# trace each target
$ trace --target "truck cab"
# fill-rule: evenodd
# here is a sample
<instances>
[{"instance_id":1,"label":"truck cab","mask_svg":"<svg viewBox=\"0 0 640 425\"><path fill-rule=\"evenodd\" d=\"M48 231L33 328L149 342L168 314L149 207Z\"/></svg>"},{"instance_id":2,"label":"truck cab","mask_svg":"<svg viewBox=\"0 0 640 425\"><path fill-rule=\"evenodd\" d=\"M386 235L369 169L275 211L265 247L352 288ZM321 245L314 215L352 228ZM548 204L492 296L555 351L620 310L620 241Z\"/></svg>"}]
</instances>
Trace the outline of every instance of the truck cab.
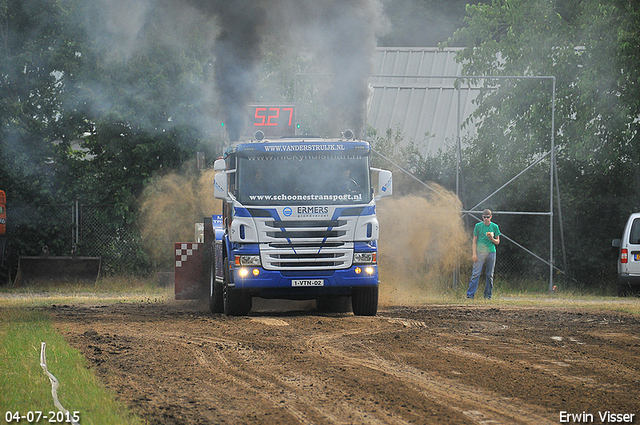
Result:
<instances>
[{"instance_id":1,"label":"truck cab","mask_svg":"<svg viewBox=\"0 0 640 425\"><path fill-rule=\"evenodd\" d=\"M292 299L316 299L318 305L330 303L340 297L351 297L353 312L358 315L376 315L378 302L378 265L377 261L379 225L376 215L376 201L392 193L392 172L372 168L369 142L350 139L296 138L241 142L228 149L223 158L215 162L214 196L223 200L222 225L216 229L214 253L215 261L211 262L209 300L211 311L242 316L250 311L252 297Z\"/></svg>"}]
</instances>

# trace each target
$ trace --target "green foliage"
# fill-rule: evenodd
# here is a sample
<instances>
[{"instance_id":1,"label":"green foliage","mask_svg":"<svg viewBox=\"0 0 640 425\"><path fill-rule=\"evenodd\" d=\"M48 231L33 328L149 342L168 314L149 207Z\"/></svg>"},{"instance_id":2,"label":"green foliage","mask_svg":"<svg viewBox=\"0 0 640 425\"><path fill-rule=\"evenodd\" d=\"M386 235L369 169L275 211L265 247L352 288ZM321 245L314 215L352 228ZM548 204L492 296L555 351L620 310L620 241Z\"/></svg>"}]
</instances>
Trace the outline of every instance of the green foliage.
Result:
<instances>
[{"instance_id":1,"label":"green foliage","mask_svg":"<svg viewBox=\"0 0 640 425\"><path fill-rule=\"evenodd\" d=\"M60 144L68 140L68 122L63 113L62 94L69 86L65 77L73 74L79 65L77 52L80 47L73 29L73 18L67 11L74 6L74 0L37 1L3 0L0 4L0 24L3 29L0 33L0 111L0 181L10 199L24 199L30 201L47 201L58 194L57 182L60 174L55 164L60 152L53 142Z\"/></svg>"}]
</instances>

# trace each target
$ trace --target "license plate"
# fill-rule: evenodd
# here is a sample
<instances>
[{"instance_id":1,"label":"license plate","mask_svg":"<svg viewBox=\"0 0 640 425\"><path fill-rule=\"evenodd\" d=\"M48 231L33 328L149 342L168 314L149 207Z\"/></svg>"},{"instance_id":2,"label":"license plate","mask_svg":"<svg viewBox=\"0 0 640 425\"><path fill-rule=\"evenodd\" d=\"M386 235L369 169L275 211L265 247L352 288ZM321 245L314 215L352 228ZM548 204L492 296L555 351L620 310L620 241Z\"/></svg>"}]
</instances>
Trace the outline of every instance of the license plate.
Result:
<instances>
[{"instance_id":1,"label":"license plate","mask_svg":"<svg viewBox=\"0 0 640 425\"><path fill-rule=\"evenodd\" d=\"M634 261L639 261L640 259L640 254L633 254L634 258Z\"/></svg>"},{"instance_id":2,"label":"license plate","mask_svg":"<svg viewBox=\"0 0 640 425\"><path fill-rule=\"evenodd\" d=\"M324 280L322 279L296 279L292 280L292 286L297 287L315 287L324 286Z\"/></svg>"}]
</instances>

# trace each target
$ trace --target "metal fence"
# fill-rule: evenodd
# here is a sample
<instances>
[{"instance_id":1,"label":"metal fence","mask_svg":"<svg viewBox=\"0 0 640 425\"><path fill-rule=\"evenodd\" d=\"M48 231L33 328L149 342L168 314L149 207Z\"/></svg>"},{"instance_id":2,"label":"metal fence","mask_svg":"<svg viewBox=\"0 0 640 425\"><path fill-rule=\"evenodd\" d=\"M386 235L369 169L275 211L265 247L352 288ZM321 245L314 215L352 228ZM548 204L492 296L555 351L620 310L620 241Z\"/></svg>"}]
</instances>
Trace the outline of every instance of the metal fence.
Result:
<instances>
[{"instance_id":1,"label":"metal fence","mask_svg":"<svg viewBox=\"0 0 640 425\"><path fill-rule=\"evenodd\" d=\"M51 204L35 206L17 206L7 208L7 235L10 247L9 252L10 263L15 265L19 256L34 256L43 255L45 250L50 256L71 256L102 257L102 274L130 274L145 270L146 264L136 226L125 217L117 213L111 205L92 205L75 202L71 204Z\"/></svg>"},{"instance_id":2,"label":"metal fence","mask_svg":"<svg viewBox=\"0 0 640 425\"><path fill-rule=\"evenodd\" d=\"M127 218L115 211L112 205L83 204L77 201L72 204L53 204L36 206L8 208L7 214L10 264L17 265L18 255L37 256L43 254L43 248L47 247L50 256L69 256L73 254L88 257L102 256L102 273L109 275L132 274L147 271L149 267L135 223L128 222ZM536 281L544 281L548 276L548 269L545 263L508 240L504 238L499 246L495 274L497 280L521 281L521 285L529 285ZM531 240L521 242L541 257L548 257L548 237L538 229L544 229L545 221L544 217L530 217L525 221L515 221L512 216L498 216L493 217L507 236L514 227L531 226ZM459 284L466 286L471 268L470 258L471 252L470 248L462 253L459 280Z\"/></svg>"},{"instance_id":3,"label":"metal fence","mask_svg":"<svg viewBox=\"0 0 640 425\"><path fill-rule=\"evenodd\" d=\"M126 218L113 212L113 207L109 205L80 205L78 247L80 253L85 256L101 256L103 260L103 271L109 274L115 274L130 273L142 270L144 265L143 251L136 226L127 222Z\"/></svg>"}]
</instances>

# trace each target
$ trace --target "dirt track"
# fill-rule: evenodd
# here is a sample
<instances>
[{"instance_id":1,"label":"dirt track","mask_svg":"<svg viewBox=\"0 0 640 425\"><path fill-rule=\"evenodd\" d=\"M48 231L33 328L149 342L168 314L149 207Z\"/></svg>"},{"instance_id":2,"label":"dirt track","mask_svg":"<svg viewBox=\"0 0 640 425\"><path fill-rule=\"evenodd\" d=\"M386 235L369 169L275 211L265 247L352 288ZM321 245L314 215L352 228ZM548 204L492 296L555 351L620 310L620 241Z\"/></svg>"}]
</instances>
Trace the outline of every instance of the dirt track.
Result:
<instances>
[{"instance_id":1,"label":"dirt track","mask_svg":"<svg viewBox=\"0 0 640 425\"><path fill-rule=\"evenodd\" d=\"M249 317L228 317L208 313L203 306L185 302L126 304L95 306L55 306L50 310L60 330L73 345L82 351L103 381L150 424L423 424L561 424L561 413L593 415L591 423L601 423L599 411L633 415L633 423L640 423L640 319L632 316L572 310L494 307L486 305L405 307L381 308L377 317L356 317L351 314L321 314L310 309L252 312Z\"/></svg>"}]
</instances>

